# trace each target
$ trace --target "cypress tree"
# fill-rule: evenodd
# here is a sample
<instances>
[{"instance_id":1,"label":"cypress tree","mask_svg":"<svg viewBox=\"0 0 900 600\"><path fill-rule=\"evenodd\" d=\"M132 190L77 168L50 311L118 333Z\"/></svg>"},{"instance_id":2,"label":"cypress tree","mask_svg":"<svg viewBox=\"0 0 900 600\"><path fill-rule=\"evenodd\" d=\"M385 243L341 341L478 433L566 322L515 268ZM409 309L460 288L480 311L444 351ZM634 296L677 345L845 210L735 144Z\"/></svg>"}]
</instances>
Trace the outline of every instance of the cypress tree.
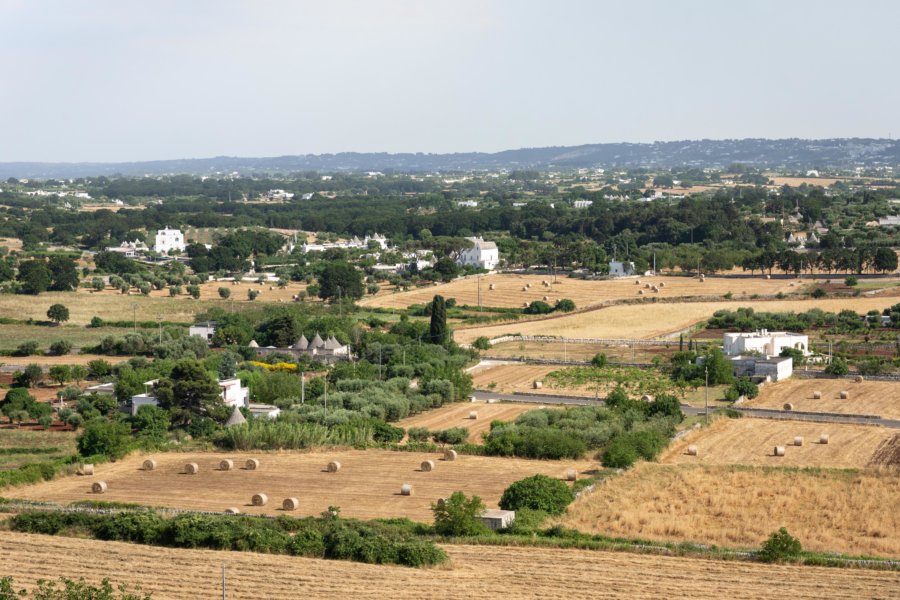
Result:
<instances>
[{"instance_id":1,"label":"cypress tree","mask_svg":"<svg viewBox=\"0 0 900 600\"><path fill-rule=\"evenodd\" d=\"M444 298L439 295L435 295L431 305L430 339L433 344L438 344L443 345L448 341L449 335L446 318L446 306Z\"/></svg>"}]
</instances>

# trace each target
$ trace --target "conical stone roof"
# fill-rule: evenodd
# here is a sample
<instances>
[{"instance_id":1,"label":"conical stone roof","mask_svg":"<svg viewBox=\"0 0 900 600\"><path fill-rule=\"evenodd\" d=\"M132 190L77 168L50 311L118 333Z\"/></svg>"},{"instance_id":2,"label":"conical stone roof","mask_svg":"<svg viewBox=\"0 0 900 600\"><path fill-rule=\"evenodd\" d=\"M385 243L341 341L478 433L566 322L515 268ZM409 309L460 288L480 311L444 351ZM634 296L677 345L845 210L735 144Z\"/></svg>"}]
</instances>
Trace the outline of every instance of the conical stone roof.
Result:
<instances>
[{"instance_id":1,"label":"conical stone roof","mask_svg":"<svg viewBox=\"0 0 900 600\"><path fill-rule=\"evenodd\" d=\"M246 420L244 416L241 412L238 406L235 406L233 411L231 415L225 424L225 427L229 427L246 423Z\"/></svg>"}]
</instances>

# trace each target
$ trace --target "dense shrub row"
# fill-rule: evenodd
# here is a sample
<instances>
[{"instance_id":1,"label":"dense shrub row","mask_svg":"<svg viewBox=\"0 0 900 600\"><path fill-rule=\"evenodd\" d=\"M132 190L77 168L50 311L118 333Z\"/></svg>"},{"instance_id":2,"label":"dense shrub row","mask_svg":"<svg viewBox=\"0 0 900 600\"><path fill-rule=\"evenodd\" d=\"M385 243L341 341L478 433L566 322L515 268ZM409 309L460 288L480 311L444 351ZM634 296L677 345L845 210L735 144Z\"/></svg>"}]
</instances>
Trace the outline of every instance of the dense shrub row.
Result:
<instances>
[{"instance_id":1,"label":"dense shrub row","mask_svg":"<svg viewBox=\"0 0 900 600\"><path fill-rule=\"evenodd\" d=\"M98 539L183 548L204 548L220 550L250 551L352 561L376 564L396 564L414 567L439 564L447 560L446 554L429 541L418 539L405 527L383 522L365 522L334 517L310 518L279 517L275 520L248 516L227 516L186 513L167 519L152 510L107 515L83 513L42 512L36 511L20 513L10 520L12 529L23 532L56 535L74 532L85 533Z\"/></svg>"}]
</instances>

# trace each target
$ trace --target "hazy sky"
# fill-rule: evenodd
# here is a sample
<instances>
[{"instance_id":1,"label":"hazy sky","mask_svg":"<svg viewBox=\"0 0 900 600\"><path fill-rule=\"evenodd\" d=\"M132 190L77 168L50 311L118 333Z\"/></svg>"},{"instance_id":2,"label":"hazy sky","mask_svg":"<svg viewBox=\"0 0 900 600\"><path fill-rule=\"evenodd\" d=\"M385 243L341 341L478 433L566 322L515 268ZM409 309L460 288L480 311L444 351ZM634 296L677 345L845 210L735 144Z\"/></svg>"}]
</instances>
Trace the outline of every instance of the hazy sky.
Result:
<instances>
[{"instance_id":1,"label":"hazy sky","mask_svg":"<svg viewBox=\"0 0 900 600\"><path fill-rule=\"evenodd\" d=\"M0 161L123 161L223 155L259 156L350 151L494 151L510 148L604 142L750 137L883 137L900 135L900 34L900 1L623 0L619 1L385 0L256 1L0 0Z\"/></svg>"}]
</instances>

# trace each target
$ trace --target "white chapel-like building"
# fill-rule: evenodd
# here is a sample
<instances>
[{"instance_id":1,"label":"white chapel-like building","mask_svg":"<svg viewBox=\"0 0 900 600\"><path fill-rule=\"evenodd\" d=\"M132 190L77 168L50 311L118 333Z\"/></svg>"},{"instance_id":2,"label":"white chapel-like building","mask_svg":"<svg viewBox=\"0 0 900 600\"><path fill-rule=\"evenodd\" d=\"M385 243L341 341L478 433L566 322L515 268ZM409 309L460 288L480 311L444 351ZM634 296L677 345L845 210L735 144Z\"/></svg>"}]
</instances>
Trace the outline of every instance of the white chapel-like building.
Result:
<instances>
[{"instance_id":1,"label":"white chapel-like building","mask_svg":"<svg viewBox=\"0 0 900 600\"><path fill-rule=\"evenodd\" d=\"M179 229L170 229L166 226L163 230L158 230L155 239L154 250L160 254L166 254L173 249L179 252L184 252L186 247L183 234Z\"/></svg>"}]
</instances>

